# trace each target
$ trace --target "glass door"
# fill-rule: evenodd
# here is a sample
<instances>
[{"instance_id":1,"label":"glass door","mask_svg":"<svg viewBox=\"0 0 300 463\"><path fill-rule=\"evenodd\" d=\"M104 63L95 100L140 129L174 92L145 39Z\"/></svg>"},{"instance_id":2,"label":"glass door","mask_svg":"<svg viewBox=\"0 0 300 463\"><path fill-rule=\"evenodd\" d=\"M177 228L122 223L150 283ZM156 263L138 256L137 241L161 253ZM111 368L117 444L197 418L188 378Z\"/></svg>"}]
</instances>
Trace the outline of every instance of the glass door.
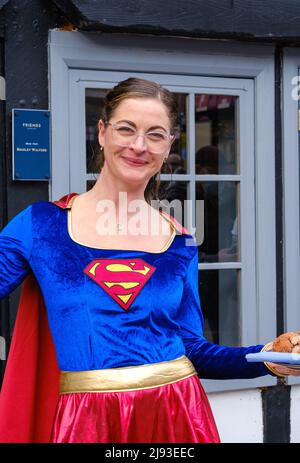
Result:
<instances>
[{"instance_id":1,"label":"glass door","mask_svg":"<svg viewBox=\"0 0 300 463\"><path fill-rule=\"evenodd\" d=\"M184 213L182 219L183 224L195 231L199 253L199 291L205 322L205 336L212 342L235 346L253 342L256 336L255 239L254 151L254 94L253 81L249 79L216 78L135 73L70 70L69 76L70 152L70 191L83 192L93 185L99 174L99 152L97 124L101 114L105 93L118 82L131 76L138 76L158 82L176 94L179 110L178 123L179 131L167 163L161 175L160 199L170 201L178 199L182 204ZM186 207L188 200L192 200L192 209Z\"/></svg>"}]
</instances>

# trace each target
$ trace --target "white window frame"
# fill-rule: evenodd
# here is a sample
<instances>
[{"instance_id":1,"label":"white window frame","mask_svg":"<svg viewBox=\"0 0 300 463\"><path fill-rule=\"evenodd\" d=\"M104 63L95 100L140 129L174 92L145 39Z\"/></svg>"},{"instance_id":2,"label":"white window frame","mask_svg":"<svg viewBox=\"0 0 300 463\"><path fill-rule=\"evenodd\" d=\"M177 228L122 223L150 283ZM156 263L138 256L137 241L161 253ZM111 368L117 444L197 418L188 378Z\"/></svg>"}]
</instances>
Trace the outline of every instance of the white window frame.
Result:
<instances>
[{"instance_id":1,"label":"white window frame","mask_svg":"<svg viewBox=\"0 0 300 463\"><path fill-rule=\"evenodd\" d=\"M248 306L252 313L244 310L242 321L247 324L243 327L243 343L247 345L268 342L276 336L276 303L275 188L274 127L274 51L272 46L207 42L174 38L134 36L126 36L115 34L68 33L50 30L49 43L49 53L50 107L52 114L52 181L50 185L50 198L57 199L73 189L70 183L70 155L72 143L68 129L70 101L73 97L71 93L70 78L77 68L87 72L92 70L116 72L117 77L122 72L131 74L135 72L184 75L187 80L199 75L203 79L207 78L207 83L215 77L227 77L238 79L253 79L255 100L254 109L255 133L254 143L255 159L255 177L254 193L256 198L255 207L255 229L252 234L255 238L255 273L254 277L255 293L251 295L251 302ZM207 391L212 391L256 387L276 384L276 379L270 376L248 380L202 381ZM82 106L77 108L79 112L83 113ZM248 293L242 295L243 301Z\"/></svg>"},{"instance_id":2,"label":"white window frame","mask_svg":"<svg viewBox=\"0 0 300 463\"><path fill-rule=\"evenodd\" d=\"M300 233L299 229L300 225L299 180L299 135L298 109L300 109L299 101L292 98L292 93L295 86L292 79L300 75L300 48L288 48L284 50L283 69L283 115L282 119L283 127L283 185L284 207L284 302L285 330L290 331L300 330ZM294 377L289 377L287 381L289 385L296 384L300 384L300 378Z\"/></svg>"}]
</instances>

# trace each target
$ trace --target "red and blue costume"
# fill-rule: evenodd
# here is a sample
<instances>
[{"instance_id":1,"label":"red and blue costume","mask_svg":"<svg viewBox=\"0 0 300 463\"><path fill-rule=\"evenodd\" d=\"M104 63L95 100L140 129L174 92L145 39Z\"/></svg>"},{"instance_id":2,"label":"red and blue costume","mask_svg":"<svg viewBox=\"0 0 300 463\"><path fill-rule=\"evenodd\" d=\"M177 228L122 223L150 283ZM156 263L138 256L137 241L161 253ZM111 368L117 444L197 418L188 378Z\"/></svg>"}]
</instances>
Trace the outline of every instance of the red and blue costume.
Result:
<instances>
[{"instance_id":1,"label":"red and blue costume","mask_svg":"<svg viewBox=\"0 0 300 463\"><path fill-rule=\"evenodd\" d=\"M85 246L74 241L68 231L68 210L72 194L55 203L37 201L19 214L0 232L0 298L4 297L16 288L25 278L6 372L0 398L0 442L218 442L219 438L207 399L198 378L249 378L270 374L264 364L246 362L244 354L261 351L262 345L236 348L211 344L203 336L203 321L198 290L198 254L196 245L190 246L194 239L170 217L178 233L163 252L151 252L131 250L96 248ZM59 395L59 381L60 371L74 372L111 369L167 362L185 356L194 364L197 374L180 382L160 388L118 393L88 393ZM170 416L174 416L174 406L179 420L173 430ZM117 416L123 406L127 413L122 424ZM143 419L137 426L137 413L143 413ZM110 430L107 426L107 420L114 424Z\"/></svg>"}]
</instances>

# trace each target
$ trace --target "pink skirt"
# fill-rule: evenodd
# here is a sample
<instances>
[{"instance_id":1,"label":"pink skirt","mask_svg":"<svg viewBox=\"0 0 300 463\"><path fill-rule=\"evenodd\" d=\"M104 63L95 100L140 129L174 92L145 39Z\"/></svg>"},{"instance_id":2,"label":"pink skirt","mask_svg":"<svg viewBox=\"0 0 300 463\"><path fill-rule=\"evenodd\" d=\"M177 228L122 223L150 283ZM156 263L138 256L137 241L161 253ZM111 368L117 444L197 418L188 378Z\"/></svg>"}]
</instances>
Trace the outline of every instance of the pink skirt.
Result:
<instances>
[{"instance_id":1,"label":"pink skirt","mask_svg":"<svg viewBox=\"0 0 300 463\"><path fill-rule=\"evenodd\" d=\"M219 436L214 419L207 397L196 373L185 378L173 381L169 384L151 387L142 387L132 390L127 384L127 389L116 392L75 392L61 393L58 404L52 433L51 442L56 443L220 443ZM128 367L114 370L124 370L128 373ZM75 389L73 384L69 389ZM101 372L106 370L96 370ZM169 362L160 362L165 364Z\"/></svg>"}]
</instances>

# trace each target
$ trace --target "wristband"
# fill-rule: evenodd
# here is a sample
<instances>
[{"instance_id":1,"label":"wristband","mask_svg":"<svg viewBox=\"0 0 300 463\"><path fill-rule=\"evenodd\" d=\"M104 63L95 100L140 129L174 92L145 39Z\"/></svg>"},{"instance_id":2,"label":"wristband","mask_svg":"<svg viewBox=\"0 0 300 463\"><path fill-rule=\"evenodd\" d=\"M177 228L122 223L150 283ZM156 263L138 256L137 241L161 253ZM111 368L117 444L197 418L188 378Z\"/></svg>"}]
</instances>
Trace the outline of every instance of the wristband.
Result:
<instances>
[{"instance_id":1,"label":"wristband","mask_svg":"<svg viewBox=\"0 0 300 463\"><path fill-rule=\"evenodd\" d=\"M287 375L283 375L277 372L276 371L273 367L270 366L268 362L264 362L265 366L275 375L278 377L285 378L286 376ZM261 350L261 352L268 351L270 351L273 343L272 342L268 342Z\"/></svg>"}]
</instances>

